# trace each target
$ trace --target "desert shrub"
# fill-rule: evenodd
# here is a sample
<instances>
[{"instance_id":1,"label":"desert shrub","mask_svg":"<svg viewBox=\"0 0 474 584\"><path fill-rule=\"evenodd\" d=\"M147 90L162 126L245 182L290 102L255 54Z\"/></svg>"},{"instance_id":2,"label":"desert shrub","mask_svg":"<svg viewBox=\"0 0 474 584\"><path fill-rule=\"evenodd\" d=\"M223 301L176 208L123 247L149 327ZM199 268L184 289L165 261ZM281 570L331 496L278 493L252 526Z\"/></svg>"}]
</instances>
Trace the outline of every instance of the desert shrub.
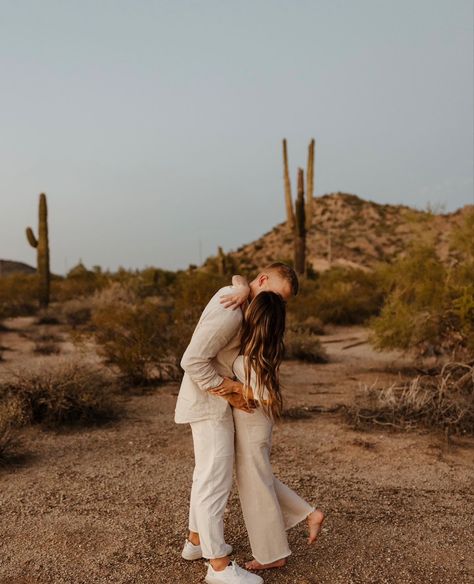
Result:
<instances>
[{"instance_id":1,"label":"desert shrub","mask_svg":"<svg viewBox=\"0 0 474 584\"><path fill-rule=\"evenodd\" d=\"M59 354L61 350L59 346L55 343L51 341L36 341L33 350L34 353L44 355L48 355Z\"/></svg>"},{"instance_id":2,"label":"desert shrub","mask_svg":"<svg viewBox=\"0 0 474 584\"><path fill-rule=\"evenodd\" d=\"M66 322L74 328L81 325L87 324L91 320L93 305L93 295L85 297L76 298L65 301L61 306L61 311Z\"/></svg>"},{"instance_id":3,"label":"desert shrub","mask_svg":"<svg viewBox=\"0 0 474 584\"><path fill-rule=\"evenodd\" d=\"M100 270L92 271L84 269L79 271L76 266L76 270L71 270L67 276L54 278L51 283L51 295L52 299L59 302L63 302L80 297L86 297L92 295L95 291L107 286L110 282L110 278L109 274L103 273Z\"/></svg>"},{"instance_id":4,"label":"desert shrub","mask_svg":"<svg viewBox=\"0 0 474 584\"><path fill-rule=\"evenodd\" d=\"M218 289L231 283L231 276L221 276L217 274L200 271L182 272L177 277L173 290L174 303L173 307L176 320L194 325L196 324L205 306Z\"/></svg>"},{"instance_id":5,"label":"desert shrub","mask_svg":"<svg viewBox=\"0 0 474 584\"><path fill-rule=\"evenodd\" d=\"M3 318L35 314L38 308L38 300L39 282L38 277L34 274L20 274L16 273L1 277L0 282L0 317Z\"/></svg>"},{"instance_id":6,"label":"desert shrub","mask_svg":"<svg viewBox=\"0 0 474 584\"><path fill-rule=\"evenodd\" d=\"M301 292L288 304L289 312L295 320L302 322L311 317L316 317L324 323L345 324L354 324L364 322L373 315L378 313L383 303L383 292L381 288L379 275L376 271L368 272L359 269L335 267L322 273L314 280L302 281Z\"/></svg>"},{"instance_id":7,"label":"desert shrub","mask_svg":"<svg viewBox=\"0 0 474 584\"><path fill-rule=\"evenodd\" d=\"M59 307L54 306L50 306L46 308L42 308L38 311L36 319L36 324L41 325L53 325L60 324L62 320L62 315L60 314Z\"/></svg>"},{"instance_id":8,"label":"desert shrub","mask_svg":"<svg viewBox=\"0 0 474 584\"><path fill-rule=\"evenodd\" d=\"M401 429L406 429L422 426L443 429L448 434L474 434L474 361L467 363L447 362L433 374L418 376L411 380L394 383L387 387L379 389L372 387L364 386L361 402L346 409L346 414L349 421L357 426L383 425Z\"/></svg>"},{"instance_id":9,"label":"desert shrub","mask_svg":"<svg viewBox=\"0 0 474 584\"><path fill-rule=\"evenodd\" d=\"M52 354L56 354L60 352L60 346L57 344L63 340L61 336L53 333L47 332L43 332L36 333L33 338L34 345L33 351L38 354L48 355Z\"/></svg>"},{"instance_id":10,"label":"desert shrub","mask_svg":"<svg viewBox=\"0 0 474 584\"><path fill-rule=\"evenodd\" d=\"M130 282L131 287L139 298L145 298L151 296L168 296L170 289L176 280L177 276L176 272L151 267L141 270Z\"/></svg>"},{"instance_id":11,"label":"desert shrub","mask_svg":"<svg viewBox=\"0 0 474 584\"><path fill-rule=\"evenodd\" d=\"M439 258L435 248L431 243L415 242L410 245L405 256L384 269L384 279L387 296L380 315L372 319L369 324L373 332L372 341L377 348L396 348L413 351L420 356L438 356L449 354L453 358L474 353L474 250L469 251L470 239L463 237L466 226L470 227L470 216L465 224L453 234L453 244L462 257L456 264L446 265Z\"/></svg>"},{"instance_id":12,"label":"desert shrub","mask_svg":"<svg viewBox=\"0 0 474 584\"><path fill-rule=\"evenodd\" d=\"M6 465L16 454L21 442L16 426L16 422L18 415L18 409L14 403L0 400L0 466Z\"/></svg>"},{"instance_id":13,"label":"desert shrub","mask_svg":"<svg viewBox=\"0 0 474 584\"><path fill-rule=\"evenodd\" d=\"M113 289L105 290L94 301L91 323L93 337L98 346L98 351L107 362L116 366L127 381L137 384L155 380L175 379L181 375L179 362L188 339L174 321L172 310L163 304L160 298L151 297L140 301L133 290L127 286L116 285Z\"/></svg>"},{"instance_id":14,"label":"desert shrub","mask_svg":"<svg viewBox=\"0 0 474 584\"><path fill-rule=\"evenodd\" d=\"M17 442L17 436L15 431L7 420L3 419L1 409L0 411L0 466L6 464L15 449Z\"/></svg>"},{"instance_id":15,"label":"desert shrub","mask_svg":"<svg viewBox=\"0 0 474 584\"><path fill-rule=\"evenodd\" d=\"M301 331L296 331L288 328L285 335L285 359L295 359L307 362L318 363L325 363L329 360L326 352L322 346L319 338L315 335L308 332Z\"/></svg>"},{"instance_id":16,"label":"desert shrub","mask_svg":"<svg viewBox=\"0 0 474 584\"><path fill-rule=\"evenodd\" d=\"M11 372L11 378L0 384L0 404L10 412L11 424L17 426L40 423L50 427L64 425L96 423L112 419L118 414L118 407L113 382L99 367L70 358L66 360L59 360L54 363L46 362L37 363L29 368L23 367Z\"/></svg>"},{"instance_id":17,"label":"desert shrub","mask_svg":"<svg viewBox=\"0 0 474 584\"><path fill-rule=\"evenodd\" d=\"M309 317L302 321L297 321L291 313L287 316L287 328L295 332L316 335L320 335L324 334L324 325L320 319L316 317Z\"/></svg>"}]
</instances>

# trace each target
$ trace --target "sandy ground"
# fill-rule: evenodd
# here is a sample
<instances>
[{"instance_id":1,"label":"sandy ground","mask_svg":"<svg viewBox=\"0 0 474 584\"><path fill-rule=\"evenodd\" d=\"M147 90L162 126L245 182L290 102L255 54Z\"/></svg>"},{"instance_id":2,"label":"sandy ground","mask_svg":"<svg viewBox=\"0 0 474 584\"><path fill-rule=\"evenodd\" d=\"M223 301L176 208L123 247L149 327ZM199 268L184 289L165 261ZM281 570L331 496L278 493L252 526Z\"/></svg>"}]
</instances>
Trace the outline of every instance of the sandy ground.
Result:
<instances>
[{"instance_id":1,"label":"sandy ground","mask_svg":"<svg viewBox=\"0 0 474 584\"><path fill-rule=\"evenodd\" d=\"M325 527L316 544L308 547L304 524L288 532L292 554L285 568L261 573L266 583L299 584L474 583L473 537L474 497L474 438L457 437L448 445L443 436L426 431L399 433L380 428L370 431L356 431L347 426L338 412L326 413L305 412L305 406L351 404L365 384L383 385L397 379L404 362L397 353L376 353L365 344L343 349L367 336L362 327L334 328L323 337L332 361L327 364L307 365L287 361L283 367L286 401L296 415L276 425L274 437L273 464L277 476L326 513ZM22 454L12 466L0 468L0 584L203 583L205 567L202 561L187 563L179 557L186 532L189 491L193 467L192 441L188 425L174 425L173 414L178 385L172 384L126 400L126 416L118 422L93 429L55 433L31 427L23 432ZM239 564L251 557L236 490L231 494L226 515L226 540L233 545ZM31 357L31 348L20 332L31 329L31 319L16 319L8 323L21 331L3 334L0 343L16 349L4 353L6 361L0 365L0 377L6 366ZM65 344L64 351L72 351L71 345Z\"/></svg>"}]
</instances>

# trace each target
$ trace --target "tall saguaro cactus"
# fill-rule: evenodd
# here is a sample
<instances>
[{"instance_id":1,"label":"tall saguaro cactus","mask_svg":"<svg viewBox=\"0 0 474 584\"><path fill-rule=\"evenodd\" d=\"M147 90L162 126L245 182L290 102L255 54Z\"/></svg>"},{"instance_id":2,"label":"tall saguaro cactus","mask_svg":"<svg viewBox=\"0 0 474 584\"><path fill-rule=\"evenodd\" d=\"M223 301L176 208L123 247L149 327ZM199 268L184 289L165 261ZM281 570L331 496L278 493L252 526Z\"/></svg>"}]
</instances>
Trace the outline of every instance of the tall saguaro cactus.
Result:
<instances>
[{"instance_id":1,"label":"tall saguaro cactus","mask_svg":"<svg viewBox=\"0 0 474 584\"><path fill-rule=\"evenodd\" d=\"M295 203L295 228L294 251L294 266L297 273L301 275L304 275L306 271L306 226L304 188L304 172L302 168L298 168L298 186L297 197Z\"/></svg>"},{"instance_id":2,"label":"tall saguaro cactus","mask_svg":"<svg viewBox=\"0 0 474 584\"><path fill-rule=\"evenodd\" d=\"M292 229L294 228L295 220L293 209L292 197L291 192L291 184L290 180L288 163L287 144L286 139L283 139L283 155L284 177L285 198L287 217L287 223L289 228Z\"/></svg>"},{"instance_id":3,"label":"tall saguaro cactus","mask_svg":"<svg viewBox=\"0 0 474 584\"><path fill-rule=\"evenodd\" d=\"M39 291L39 298L40 306L47 307L49 303L50 293L50 281L49 250L46 195L42 192L39 197L39 213L38 238L36 238L30 226L26 230L26 236L31 246L37 249L37 270L39 277L40 284Z\"/></svg>"},{"instance_id":4,"label":"tall saguaro cactus","mask_svg":"<svg viewBox=\"0 0 474 584\"><path fill-rule=\"evenodd\" d=\"M227 269L226 261L226 257L221 246L218 246L217 262L218 272L219 276L224 276L226 273L226 267Z\"/></svg>"},{"instance_id":5,"label":"tall saguaro cactus","mask_svg":"<svg viewBox=\"0 0 474 584\"><path fill-rule=\"evenodd\" d=\"M312 222L313 206L314 182L314 161L315 141L316 140L312 139L308 149L307 173L306 192L306 229L309 230L311 226Z\"/></svg>"}]
</instances>

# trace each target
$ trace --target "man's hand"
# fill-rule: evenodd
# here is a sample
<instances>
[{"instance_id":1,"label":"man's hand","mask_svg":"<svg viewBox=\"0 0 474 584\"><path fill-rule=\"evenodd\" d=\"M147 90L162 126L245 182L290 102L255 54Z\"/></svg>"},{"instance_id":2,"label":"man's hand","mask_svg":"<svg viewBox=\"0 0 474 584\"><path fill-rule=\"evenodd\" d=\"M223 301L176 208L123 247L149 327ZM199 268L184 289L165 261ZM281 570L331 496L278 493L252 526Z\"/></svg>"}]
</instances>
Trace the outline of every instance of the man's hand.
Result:
<instances>
[{"instance_id":1,"label":"man's hand","mask_svg":"<svg viewBox=\"0 0 474 584\"><path fill-rule=\"evenodd\" d=\"M218 386L209 390L208 391L214 395L224 398L229 402L231 406L248 413L253 413L253 410L257 407L258 403L253 397L253 390L249 387L248 398L248 403L243 396L243 384L239 381L235 381L224 376L224 381Z\"/></svg>"},{"instance_id":2,"label":"man's hand","mask_svg":"<svg viewBox=\"0 0 474 584\"><path fill-rule=\"evenodd\" d=\"M258 404L254 399L250 399L248 404L242 394L232 393L222 397L227 400L231 406L235 408L243 411L247 413L253 413Z\"/></svg>"},{"instance_id":3,"label":"man's hand","mask_svg":"<svg viewBox=\"0 0 474 584\"><path fill-rule=\"evenodd\" d=\"M222 397L232 394L242 394L243 389L243 385L240 381L235 381L227 377L223 377L223 381L219 386L209 389L208 391L213 394Z\"/></svg>"},{"instance_id":4,"label":"man's hand","mask_svg":"<svg viewBox=\"0 0 474 584\"><path fill-rule=\"evenodd\" d=\"M224 305L225 308L230 308L231 306L234 310L244 303L247 299L250 292L250 288L247 281L244 277L238 275L234 275L232 279L232 285L235 289L234 293L223 295L221 297L220 303Z\"/></svg>"}]
</instances>

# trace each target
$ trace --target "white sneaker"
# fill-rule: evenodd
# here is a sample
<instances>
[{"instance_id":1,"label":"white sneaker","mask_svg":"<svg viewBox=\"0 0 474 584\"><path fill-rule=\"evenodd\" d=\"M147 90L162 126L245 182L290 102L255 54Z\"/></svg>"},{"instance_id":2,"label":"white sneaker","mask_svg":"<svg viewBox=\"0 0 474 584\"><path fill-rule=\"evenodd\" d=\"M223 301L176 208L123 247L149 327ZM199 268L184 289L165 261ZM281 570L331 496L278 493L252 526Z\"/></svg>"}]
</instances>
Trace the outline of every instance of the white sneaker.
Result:
<instances>
[{"instance_id":1,"label":"white sneaker","mask_svg":"<svg viewBox=\"0 0 474 584\"><path fill-rule=\"evenodd\" d=\"M261 577L242 568L233 560L223 571L216 571L213 569L211 564L206 562L208 569L205 581L208 584L261 584L265 581Z\"/></svg>"},{"instance_id":2,"label":"white sneaker","mask_svg":"<svg viewBox=\"0 0 474 584\"><path fill-rule=\"evenodd\" d=\"M188 539L186 539L181 555L183 559L191 561L193 560L197 560L202 558L202 550L200 545L195 545L191 543ZM230 555L233 550L232 546L228 544L225 544L226 555Z\"/></svg>"}]
</instances>

